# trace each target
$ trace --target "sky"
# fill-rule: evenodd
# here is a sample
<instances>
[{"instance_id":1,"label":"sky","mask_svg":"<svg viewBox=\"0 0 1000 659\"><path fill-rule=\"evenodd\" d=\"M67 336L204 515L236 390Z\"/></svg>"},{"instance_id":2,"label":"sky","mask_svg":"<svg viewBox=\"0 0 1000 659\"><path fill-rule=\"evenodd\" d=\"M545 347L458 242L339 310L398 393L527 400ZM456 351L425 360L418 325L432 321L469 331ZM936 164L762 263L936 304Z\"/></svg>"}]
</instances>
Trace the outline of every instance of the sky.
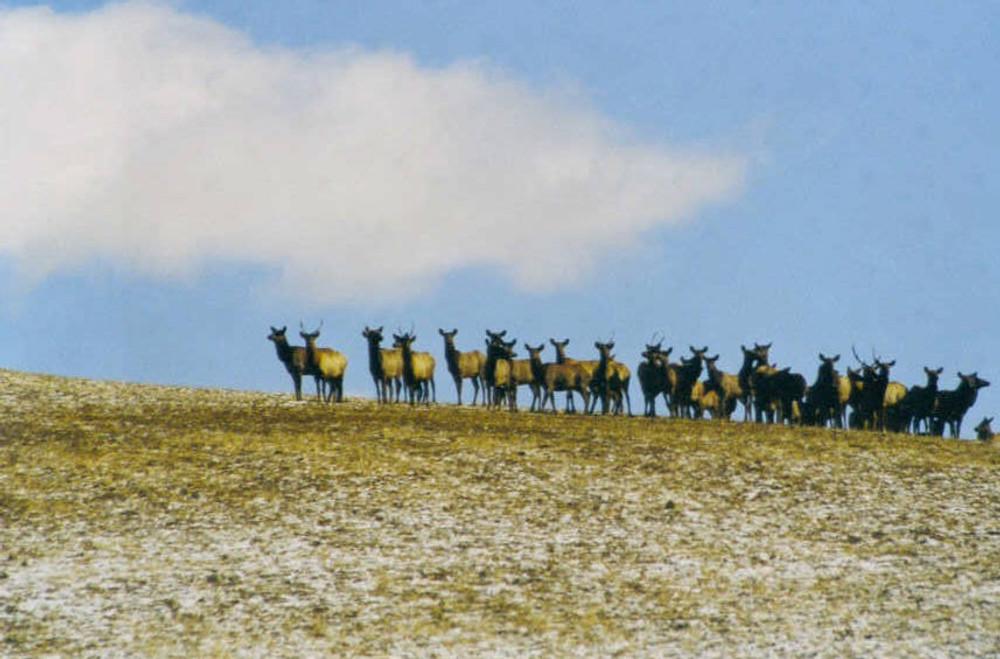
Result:
<instances>
[{"instance_id":1,"label":"sky","mask_svg":"<svg viewBox=\"0 0 1000 659\"><path fill-rule=\"evenodd\" d=\"M814 379L820 353L841 355L840 371L874 355L897 361L891 376L907 386L924 383L923 366L944 367L941 386L955 387L959 370L993 380L970 413L964 430L1000 410L1000 221L1000 121L1000 6L989 2L662 2L236 2L0 2L0 368L105 379L279 391L292 388L266 337L271 326L323 328L320 342L348 355L347 393L373 397L362 331L368 325L417 332L416 347L438 356L438 400L455 400L437 329L457 328L459 349L481 348L486 328L535 344L569 337L571 357L596 358L593 341L614 339L618 359L636 366L644 344L661 335L676 355L707 345L724 370L738 370L741 344L772 341L771 360ZM641 412L641 393L633 383L633 408Z\"/></svg>"}]
</instances>

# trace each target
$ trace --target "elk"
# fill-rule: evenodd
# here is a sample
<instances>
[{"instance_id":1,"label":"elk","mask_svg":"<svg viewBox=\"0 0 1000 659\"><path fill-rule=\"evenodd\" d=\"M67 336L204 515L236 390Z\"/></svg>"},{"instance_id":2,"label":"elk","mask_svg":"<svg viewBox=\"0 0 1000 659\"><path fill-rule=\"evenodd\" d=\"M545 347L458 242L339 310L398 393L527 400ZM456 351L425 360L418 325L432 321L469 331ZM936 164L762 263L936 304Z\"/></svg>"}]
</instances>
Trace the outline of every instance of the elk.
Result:
<instances>
[{"instance_id":1,"label":"elk","mask_svg":"<svg viewBox=\"0 0 1000 659\"><path fill-rule=\"evenodd\" d=\"M995 419L992 417L985 417L975 428L977 439L984 441L992 441L996 436L991 427L991 422Z\"/></svg>"},{"instance_id":2,"label":"elk","mask_svg":"<svg viewBox=\"0 0 1000 659\"><path fill-rule=\"evenodd\" d=\"M323 400L323 381L317 374L308 368L306 350L303 346L290 346L286 337L287 325L279 329L271 326L271 332L267 338L275 344L277 356L284 365L287 371L292 378L296 400L302 400L301 387L303 375L313 375L315 379L318 399Z\"/></svg>"},{"instance_id":3,"label":"elk","mask_svg":"<svg viewBox=\"0 0 1000 659\"><path fill-rule=\"evenodd\" d=\"M861 360L856 351L852 348L855 357L861 364L863 368L863 387L861 392L858 411L862 428L873 429L883 431L887 430L887 419L892 413L887 411L894 408L905 394L906 390L904 386L897 382L890 382L889 377L890 368L896 364L895 360L885 362L875 355L873 364L869 365Z\"/></svg>"},{"instance_id":4,"label":"elk","mask_svg":"<svg viewBox=\"0 0 1000 659\"><path fill-rule=\"evenodd\" d=\"M976 401L979 389L989 386L989 382L978 377L977 373L966 374L958 373L961 382L955 390L940 391L932 425L933 434L943 435L946 423L953 438L958 438L960 434L962 421L966 413Z\"/></svg>"},{"instance_id":5,"label":"elk","mask_svg":"<svg viewBox=\"0 0 1000 659\"><path fill-rule=\"evenodd\" d=\"M558 391L565 391L567 395L566 413L576 410L572 408L571 392L575 391L579 393L583 401L583 410L587 411L590 401L591 376L589 372L580 362L573 360L542 364L540 355L545 344L541 344L537 347L526 346L529 352L530 360L535 375L544 393L540 410L544 411L546 401L550 402L552 413L556 412L554 394Z\"/></svg>"},{"instance_id":6,"label":"elk","mask_svg":"<svg viewBox=\"0 0 1000 659\"><path fill-rule=\"evenodd\" d=\"M402 351L398 348L389 349L379 348L383 338L383 327L372 329L366 326L361 335L367 340L369 360L369 369L375 385L378 403L389 403L394 391L394 401L398 403L403 371Z\"/></svg>"},{"instance_id":7,"label":"elk","mask_svg":"<svg viewBox=\"0 0 1000 659\"><path fill-rule=\"evenodd\" d=\"M401 335L393 334L394 341L398 343L402 353L403 369L403 383L408 393L408 399L411 405L421 401L428 405L431 401L436 402L436 388L434 379L435 359L429 352L413 352L412 345L416 339L416 335L409 332Z\"/></svg>"},{"instance_id":8,"label":"elk","mask_svg":"<svg viewBox=\"0 0 1000 659\"><path fill-rule=\"evenodd\" d=\"M643 360L637 368L637 375L645 400L644 416L655 418L656 414L655 405L657 396L664 395L665 404L669 405L669 395L668 358L673 349L669 348L665 351L661 350L662 342L655 344L646 344L646 349L642 354Z\"/></svg>"},{"instance_id":9,"label":"elk","mask_svg":"<svg viewBox=\"0 0 1000 659\"><path fill-rule=\"evenodd\" d=\"M801 421L801 406L808 387L805 378L800 374L791 372L790 367L780 369L765 363L757 366L751 378L754 395L754 403L757 422L795 423Z\"/></svg>"},{"instance_id":10,"label":"elk","mask_svg":"<svg viewBox=\"0 0 1000 659\"><path fill-rule=\"evenodd\" d=\"M694 414L694 402L692 394L702 370L702 362L708 350L707 346L699 350L689 345L693 356L689 358L681 358L681 363L676 370L676 383L671 402L673 416L682 416L690 419Z\"/></svg>"},{"instance_id":11,"label":"elk","mask_svg":"<svg viewBox=\"0 0 1000 659\"><path fill-rule=\"evenodd\" d=\"M847 377L850 385L848 397L848 404L851 408L851 412L848 416L848 427L852 429L859 429L863 428L862 410L862 402L864 395L865 379L867 370L871 367L864 366L860 369L847 368Z\"/></svg>"},{"instance_id":12,"label":"elk","mask_svg":"<svg viewBox=\"0 0 1000 659\"><path fill-rule=\"evenodd\" d=\"M771 344L762 345L757 343L752 351L741 344L741 350L743 354L743 362L738 373L738 381L742 394L740 401L744 408L744 422L752 419L751 411L753 403L752 375L757 364L767 364L769 351Z\"/></svg>"},{"instance_id":13,"label":"elk","mask_svg":"<svg viewBox=\"0 0 1000 659\"><path fill-rule=\"evenodd\" d=\"M316 373L316 377L324 381L327 390L324 398L325 402L331 402L336 396L336 402L343 402L343 380L347 365L347 357L340 352L329 348L317 348L316 341L322 328L322 322L315 332L308 332L300 325L300 335L306 342L306 359L308 368Z\"/></svg>"},{"instance_id":14,"label":"elk","mask_svg":"<svg viewBox=\"0 0 1000 659\"><path fill-rule=\"evenodd\" d=\"M476 405L482 380L482 373L485 362L485 356L481 351L477 350L462 352L455 347L454 338L459 330L453 329L449 333L439 327L439 334L443 337L446 361L449 372L452 376L456 387L458 404L462 405L462 388L463 380L471 379L474 389L474 397L472 405ZM485 404L485 393L484 391L483 403Z\"/></svg>"},{"instance_id":15,"label":"elk","mask_svg":"<svg viewBox=\"0 0 1000 659\"><path fill-rule=\"evenodd\" d=\"M716 408L711 411L713 417L729 420L735 410L738 401L743 400L744 393L740 383L739 376L721 371L717 366L718 354L713 357L704 357L708 377L704 384L705 392L702 396L701 406L706 407L713 402ZM711 401L714 393L715 400Z\"/></svg>"},{"instance_id":16,"label":"elk","mask_svg":"<svg viewBox=\"0 0 1000 659\"><path fill-rule=\"evenodd\" d=\"M828 357L819 352L820 364L814 384L810 387L806 396L806 407L808 411L806 422L824 427L830 421L836 427L843 427L843 411L839 389L840 377L836 370L834 365L840 358L839 354L832 357Z\"/></svg>"},{"instance_id":17,"label":"elk","mask_svg":"<svg viewBox=\"0 0 1000 659\"><path fill-rule=\"evenodd\" d=\"M586 403L584 407L584 412L592 412L598 400L598 396L594 396L591 400L591 394L594 394L593 388L595 384L593 381L593 374L599 363L597 360L578 360L566 357L565 353L565 349L570 340L557 341L550 337L550 342L554 347L556 351L556 363L561 364L576 364L583 368L587 373L588 385L591 389L588 393L588 401L593 400L589 403L590 409ZM573 407L572 394L573 389L567 389L567 410Z\"/></svg>"},{"instance_id":18,"label":"elk","mask_svg":"<svg viewBox=\"0 0 1000 659\"><path fill-rule=\"evenodd\" d=\"M486 386L491 404L499 407L506 397L509 411L516 411L516 386L513 380L511 361L515 354L513 350L516 340L505 342L501 338L505 333L491 333L487 331L488 337L486 341L486 361L484 367L484 382L488 382Z\"/></svg>"},{"instance_id":19,"label":"elk","mask_svg":"<svg viewBox=\"0 0 1000 659\"><path fill-rule=\"evenodd\" d=\"M615 345L613 341L603 343L598 341L594 344L599 353L598 367L593 372L592 383L596 382L596 388L600 393L602 405L602 414L606 414L608 410L608 401L609 397L613 400L614 406L612 410L612 414L619 414L623 411L622 401L623 397L627 406L628 416L632 416L629 392L628 390L631 376L630 370L626 365L615 361L611 352Z\"/></svg>"},{"instance_id":20,"label":"elk","mask_svg":"<svg viewBox=\"0 0 1000 659\"><path fill-rule=\"evenodd\" d=\"M490 348L503 344L503 338L506 334L506 329L499 332L493 332L486 329L486 362L484 362L483 379L483 383L485 391L484 397L486 400L486 404L491 404L493 394L495 389L494 376L495 364L491 365L489 361L490 353ZM505 381L504 386L507 386Z\"/></svg>"},{"instance_id":21,"label":"elk","mask_svg":"<svg viewBox=\"0 0 1000 659\"><path fill-rule=\"evenodd\" d=\"M896 408L896 430L903 431L908 431L916 434L920 432L922 425L926 432L930 432L930 422L937 400L939 375L943 372L943 368L933 369L925 366L924 369L927 379L925 386L914 385L902 398Z\"/></svg>"},{"instance_id":22,"label":"elk","mask_svg":"<svg viewBox=\"0 0 1000 659\"><path fill-rule=\"evenodd\" d=\"M524 385L528 386L532 393L532 402L530 408L531 411L535 411L541 403L541 386L536 380L531 364L530 359L511 359L510 363L511 369L511 377L513 382L514 392L514 407L517 408L516 395L516 391L517 387ZM512 350L511 355L516 356Z\"/></svg>"}]
</instances>

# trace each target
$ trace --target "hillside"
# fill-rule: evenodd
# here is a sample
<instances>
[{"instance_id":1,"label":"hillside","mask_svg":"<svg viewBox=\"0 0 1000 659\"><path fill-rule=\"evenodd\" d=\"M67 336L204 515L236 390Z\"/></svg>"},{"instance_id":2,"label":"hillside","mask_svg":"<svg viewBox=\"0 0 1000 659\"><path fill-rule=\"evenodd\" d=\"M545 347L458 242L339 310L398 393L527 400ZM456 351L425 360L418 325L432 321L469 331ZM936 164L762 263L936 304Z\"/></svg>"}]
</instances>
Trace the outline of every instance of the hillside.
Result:
<instances>
[{"instance_id":1,"label":"hillside","mask_svg":"<svg viewBox=\"0 0 1000 659\"><path fill-rule=\"evenodd\" d=\"M1000 653L1000 449L977 442L717 423L492 412L446 405L414 409L355 400L332 408L278 394L109 383L0 371L0 654L255 655L515 654L738 655L979 655Z\"/></svg>"}]
</instances>

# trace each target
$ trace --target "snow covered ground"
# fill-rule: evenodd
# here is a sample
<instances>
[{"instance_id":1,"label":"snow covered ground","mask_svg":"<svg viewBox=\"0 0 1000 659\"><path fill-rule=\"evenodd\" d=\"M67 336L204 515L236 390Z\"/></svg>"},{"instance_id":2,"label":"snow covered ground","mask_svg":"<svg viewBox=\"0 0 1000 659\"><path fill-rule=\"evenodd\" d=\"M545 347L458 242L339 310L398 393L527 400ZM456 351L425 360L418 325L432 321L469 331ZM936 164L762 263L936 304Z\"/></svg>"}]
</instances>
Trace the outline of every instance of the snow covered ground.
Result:
<instances>
[{"instance_id":1,"label":"snow covered ground","mask_svg":"<svg viewBox=\"0 0 1000 659\"><path fill-rule=\"evenodd\" d=\"M665 420L591 418L440 408L379 407L366 400L331 407L280 395L76 380L0 370L0 654L246 656L372 655L883 656L984 656L1000 654L1000 454L995 446L973 442Z\"/></svg>"}]
</instances>

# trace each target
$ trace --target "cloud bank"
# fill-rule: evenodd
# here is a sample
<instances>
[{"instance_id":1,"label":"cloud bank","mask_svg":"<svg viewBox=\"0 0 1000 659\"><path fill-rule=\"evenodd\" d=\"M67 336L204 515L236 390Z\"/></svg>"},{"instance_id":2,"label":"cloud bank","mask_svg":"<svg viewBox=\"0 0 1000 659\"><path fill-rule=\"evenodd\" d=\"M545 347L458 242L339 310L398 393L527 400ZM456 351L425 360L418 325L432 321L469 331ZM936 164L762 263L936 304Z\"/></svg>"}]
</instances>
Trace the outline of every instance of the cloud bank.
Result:
<instances>
[{"instance_id":1,"label":"cloud bank","mask_svg":"<svg viewBox=\"0 0 1000 659\"><path fill-rule=\"evenodd\" d=\"M213 21L158 4L126 2L82 14L59 14L45 8L0 10L0 194L0 253L29 279L102 261L151 276L192 277L209 263L252 263L274 272L278 288L323 303L388 300L424 292L449 271L470 266L496 269L523 289L548 290L577 282L654 227L693 219L705 205L732 199L742 188L746 166L744 156L643 144L578 100L532 88L481 63L463 62L441 69L424 68L404 54L350 48L302 51L259 47L242 34Z\"/></svg>"}]
</instances>

